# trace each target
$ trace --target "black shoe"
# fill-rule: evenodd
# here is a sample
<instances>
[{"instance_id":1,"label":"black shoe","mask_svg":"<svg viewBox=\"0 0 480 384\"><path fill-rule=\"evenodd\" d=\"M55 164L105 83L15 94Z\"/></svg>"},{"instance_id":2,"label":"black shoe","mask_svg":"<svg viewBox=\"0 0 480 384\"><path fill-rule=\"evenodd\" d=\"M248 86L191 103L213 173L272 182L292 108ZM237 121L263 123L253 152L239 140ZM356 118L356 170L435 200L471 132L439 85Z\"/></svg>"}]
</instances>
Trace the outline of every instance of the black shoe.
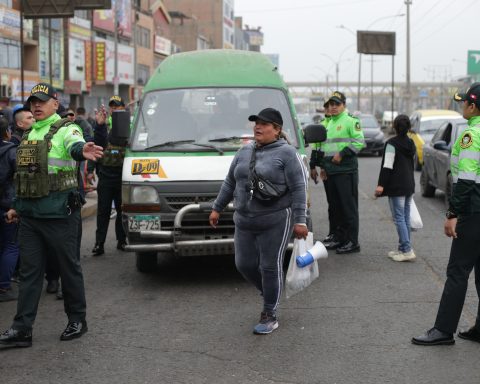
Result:
<instances>
[{"instance_id":1,"label":"black shoe","mask_svg":"<svg viewBox=\"0 0 480 384\"><path fill-rule=\"evenodd\" d=\"M478 330L474 327L473 327L467 331L463 332L459 332L458 335L460 338L472 341L479 342L480 344L480 331Z\"/></svg>"},{"instance_id":2,"label":"black shoe","mask_svg":"<svg viewBox=\"0 0 480 384\"><path fill-rule=\"evenodd\" d=\"M0 345L10 347L32 347L32 331L30 330L27 331L10 328L2 334L0 336Z\"/></svg>"},{"instance_id":3,"label":"black shoe","mask_svg":"<svg viewBox=\"0 0 480 384\"><path fill-rule=\"evenodd\" d=\"M432 328L422 335L417 337L413 337L411 341L413 344L429 346L430 345L451 345L455 343L455 339L453 338L453 334L440 331L436 328Z\"/></svg>"},{"instance_id":4,"label":"black shoe","mask_svg":"<svg viewBox=\"0 0 480 384\"><path fill-rule=\"evenodd\" d=\"M59 281L57 280L51 280L47 282L46 292L49 293L54 294L52 293L57 293L57 292L59 288Z\"/></svg>"},{"instance_id":5,"label":"black shoe","mask_svg":"<svg viewBox=\"0 0 480 384\"><path fill-rule=\"evenodd\" d=\"M323 243L327 250L332 250L336 249L342 245L342 243L341 242L334 239L333 241L329 242Z\"/></svg>"},{"instance_id":6,"label":"black shoe","mask_svg":"<svg viewBox=\"0 0 480 384\"><path fill-rule=\"evenodd\" d=\"M333 234L329 234L322 242L323 244L328 243L329 243L335 240L335 235Z\"/></svg>"},{"instance_id":7,"label":"black shoe","mask_svg":"<svg viewBox=\"0 0 480 384\"><path fill-rule=\"evenodd\" d=\"M117 249L120 250L125 251L125 247L127 244L125 240L121 240L123 241L117 241Z\"/></svg>"},{"instance_id":8,"label":"black shoe","mask_svg":"<svg viewBox=\"0 0 480 384\"><path fill-rule=\"evenodd\" d=\"M17 300L18 296L18 294L11 289L12 288L6 289L0 288L0 302L14 301Z\"/></svg>"},{"instance_id":9,"label":"black shoe","mask_svg":"<svg viewBox=\"0 0 480 384\"><path fill-rule=\"evenodd\" d=\"M88 329L86 321L81 321L83 322L70 322L60 337L60 340L65 341L66 341L81 337L82 335L88 331Z\"/></svg>"},{"instance_id":10,"label":"black shoe","mask_svg":"<svg viewBox=\"0 0 480 384\"><path fill-rule=\"evenodd\" d=\"M360 252L360 246L358 243L356 244L350 241L347 242L336 248L336 253L338 254L342 254L351 253Z\"/></svg>"},{"instance_id":11,"label":"black shoe","mask_svg":"<svg viewBox=\"0 0 480 384\"><path fill-rule=\"evenodd\" d=\"M92 250L93 255L95 256L99 256L105 253L103 243L96 243L93 249Z\"/></svg>"}]
</instances>

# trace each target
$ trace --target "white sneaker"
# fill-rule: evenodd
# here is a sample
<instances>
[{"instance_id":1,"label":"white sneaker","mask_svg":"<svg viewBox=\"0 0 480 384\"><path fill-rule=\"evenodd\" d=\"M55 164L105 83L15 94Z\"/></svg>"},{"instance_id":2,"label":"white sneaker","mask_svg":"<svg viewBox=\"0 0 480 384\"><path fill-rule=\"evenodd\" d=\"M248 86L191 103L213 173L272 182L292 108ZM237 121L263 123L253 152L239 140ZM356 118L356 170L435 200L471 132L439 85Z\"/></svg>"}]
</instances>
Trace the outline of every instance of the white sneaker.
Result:
<instances>
[{"instance_id":1,"label":"white sneaker","mask_svg":"<svg viewBox=\"0 0 480 384\"><path fill-rule=\"evenodd\" d=\"M402 252L397 250L395 251L390 251L388 252L388 256L389 258L393 258L395 256L402 254Z\"/></svg>"},{"instance_id":2,"label":"white sneaker","mask_svg":"<svg viewBox=\"0 0 480 384\"><path fill-rule=\"evenodd\" d=\"M416 257L415 253L414 253L413 249L408 252L402 253L401 253L392 257L392 260L400 262L407 261L411 261L415 259Z\"/></svg>"}]
</instances>

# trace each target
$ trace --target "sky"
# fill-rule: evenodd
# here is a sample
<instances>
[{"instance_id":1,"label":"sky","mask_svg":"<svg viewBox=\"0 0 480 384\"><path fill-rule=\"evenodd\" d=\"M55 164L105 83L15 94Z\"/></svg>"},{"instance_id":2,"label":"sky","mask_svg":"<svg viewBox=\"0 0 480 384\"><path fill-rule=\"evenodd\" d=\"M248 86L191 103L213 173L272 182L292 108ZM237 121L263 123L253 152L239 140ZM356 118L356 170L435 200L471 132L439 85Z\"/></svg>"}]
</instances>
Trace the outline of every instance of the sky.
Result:
<instances>
[{"instance_id":1,"label":"sky","mask_svg":"<svg viewBox=\"0 0 480 384\"><path fill-rule=\"evenodd\" d=\"M260 27L264 34L263 53L276 53L280 55L279 70L286 81L326 81L327 75L331 83L336 79L335 69L338 62L339 81L358 81L358 55L356 49L356 30L363 30L396 32L395 82L406 81L407 23L405 0L234 0L235 15L243 17L243 23L252 28ZM467 50L480 50L479 20L480 16L480 0L412 0L410 7L410 81L448 81L467 74ZM373 59L373 81L392 81L392 65L391 56L375 55ZM362 79L367 81L371 79L372 67L371 56L362 56Z\"/></svg>"}]
</instances>

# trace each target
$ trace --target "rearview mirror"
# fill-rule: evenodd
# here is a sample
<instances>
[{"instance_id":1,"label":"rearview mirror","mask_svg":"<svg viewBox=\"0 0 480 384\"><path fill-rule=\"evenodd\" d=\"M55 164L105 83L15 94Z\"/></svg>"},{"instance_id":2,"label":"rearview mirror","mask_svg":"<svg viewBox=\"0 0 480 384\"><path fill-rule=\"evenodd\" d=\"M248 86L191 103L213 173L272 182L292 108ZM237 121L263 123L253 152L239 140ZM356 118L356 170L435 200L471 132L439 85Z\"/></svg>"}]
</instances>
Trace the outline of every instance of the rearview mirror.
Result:
<instances>
[{"instance_id":1,"label":"rearview mirror","mask_svg":"<svg viewBox=\"0 0 480 384\"><path fill-rule=\"evenodd\" d=\"M321 142L325 141L327 137L327 133L326 129L323 125L319 124L312 124L304 128L304 138L306 143L314 143Z\"/></svg>"},{"instance_id":2,"label":"rearview mirror","mask_svg":"<svg viewBox=\"0 0 480 384\"><path fill-rule=\"evenodd\" d=\"M447 141L442 140L438 140L440 141L436 141L433 145L433 148L439 150L448 150L449 148L449 147L446 142Z\"/></svg>"}]
</instances>

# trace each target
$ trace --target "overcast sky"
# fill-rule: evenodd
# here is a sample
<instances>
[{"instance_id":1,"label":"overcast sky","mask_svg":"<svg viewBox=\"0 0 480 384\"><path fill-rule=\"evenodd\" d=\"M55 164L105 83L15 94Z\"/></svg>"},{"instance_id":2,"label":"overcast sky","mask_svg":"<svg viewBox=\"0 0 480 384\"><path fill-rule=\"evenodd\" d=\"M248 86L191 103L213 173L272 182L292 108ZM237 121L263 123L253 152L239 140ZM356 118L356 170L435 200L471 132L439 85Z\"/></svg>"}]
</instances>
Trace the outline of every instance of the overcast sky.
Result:
<instances>
[{"instance_id":1,"label":"overcast sky","mask_svg":"<svg viewBox=\"0 0 480 384\"><path fill-rule=\"evenodd\" d=\"M243 23L253 27L261 26L264 33L263 53L278 53L280 57L280 70L286 81L308 81L325 80L328 73L331 81L335 81L335 63L339 62L339 81L356 81L358 77L358 55L356 51L356 30L392 31L396 33L395 81L406 81L406 6L403 0L235 0L235 16L243 16ZM466 74L467 50L480 50L480 0L413 0L410 7L411 81L443 81ZM391 81L391 56L376 56L374 58L374 81ZM364 55L362 61L362 79L370 81L371 71L370 57ZM341 24L350 30L338 28ZM404 16L390 17L404 13Z\"/></svg>"}]
</instances>

